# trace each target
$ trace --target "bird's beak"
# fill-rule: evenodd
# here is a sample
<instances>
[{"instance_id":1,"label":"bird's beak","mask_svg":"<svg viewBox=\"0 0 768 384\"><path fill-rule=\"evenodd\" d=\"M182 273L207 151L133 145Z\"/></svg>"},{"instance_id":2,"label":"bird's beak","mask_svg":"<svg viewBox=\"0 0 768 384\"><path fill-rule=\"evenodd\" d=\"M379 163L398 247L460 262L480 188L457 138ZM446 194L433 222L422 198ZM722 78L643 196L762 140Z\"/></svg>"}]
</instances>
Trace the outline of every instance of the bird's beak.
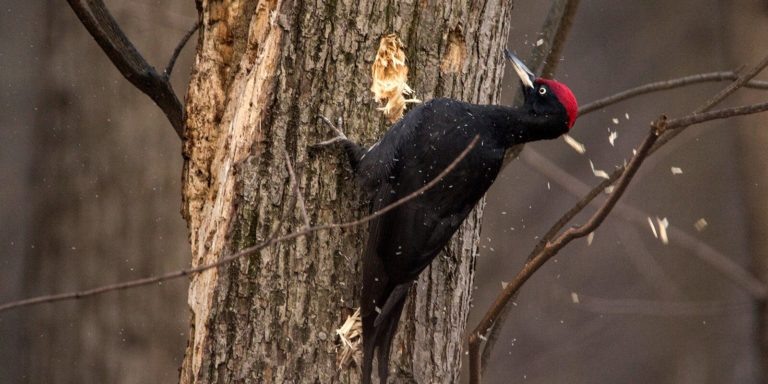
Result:
<instances>
[{"instance_id":1,"label":"bird's beak","mask_svg":"<svg viewBox=\"0 0 768 384\"><path fill-rule=\"evenodd\" d=\"M520 79L524 87L530 89L534 88L533 82L535 78L534 74L523 64L524 63L509 51L510 50L504 49L505 55L512 63L514 69L516 73Z\"/></svg>"}]
</instances>

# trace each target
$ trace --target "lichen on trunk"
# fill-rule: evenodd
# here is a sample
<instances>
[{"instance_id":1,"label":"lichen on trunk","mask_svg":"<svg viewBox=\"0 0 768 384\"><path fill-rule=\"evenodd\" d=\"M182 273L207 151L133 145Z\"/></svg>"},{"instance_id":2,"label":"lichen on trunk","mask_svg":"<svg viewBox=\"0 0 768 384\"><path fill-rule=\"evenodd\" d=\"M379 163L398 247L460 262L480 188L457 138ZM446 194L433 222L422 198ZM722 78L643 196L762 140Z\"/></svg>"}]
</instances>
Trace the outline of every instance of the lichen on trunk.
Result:
<instances>
[{"instance_id":1,"label":"lichen on trunk","mask_svg":"<svg viewBox=\"0 0 768 384\"><path fill-rule=\"evenodd\" d=\"M405 44L410 84L422 100L443 96L479 103L496 103L502 71L502 55L511 0L470 5L463 2L408 1L329 1L321 3L275 0L252 3L199 1L202 22L197 56L187 97L183 212L189 226L194 265L206 264L277 233L292 232L303 226L303 218L294 205L283 151L289 152L312 223L344 222L364 215L366 206L358 197L344 158L336 150L312 150L308 146L330 135L315 116L344 117L346 134L363 144L372 144L388 127L370 92L370 70L381 36L396 32ZM337 370L334 331L357 306L359 264L366 231L362 228L321 232L267 249L250 258L194 277L188 295L192 316L190 338L180 377L183 383L236 382L357 382L356 369ZM395 376L420 382L451 382L458 377L482 209L477 209L454 237L447 251L423 274L408 306L393 353ZM448 54L452 65L441 65Z\"/></svg>"}]
</instances>

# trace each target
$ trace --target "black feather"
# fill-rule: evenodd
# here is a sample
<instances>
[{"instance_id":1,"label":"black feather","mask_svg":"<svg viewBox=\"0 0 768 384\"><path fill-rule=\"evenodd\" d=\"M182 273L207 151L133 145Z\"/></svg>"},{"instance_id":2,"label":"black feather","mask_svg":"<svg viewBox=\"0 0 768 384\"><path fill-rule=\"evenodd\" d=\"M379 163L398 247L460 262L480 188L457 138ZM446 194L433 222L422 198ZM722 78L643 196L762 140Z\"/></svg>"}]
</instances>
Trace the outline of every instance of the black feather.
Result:
<instances>
[{"instance_id":1,"label":"black feather","mask_svg":"<svg viewBox=\"0 0 768 384\"><path fill-rule=\"evenodd\" d=\"M389 356L393 340L409 289L420 273L444 247L478 201L492 184L501 168L506 147L524 142L557 137L567 130L565 109L559 104L548 105L543 98L538 105L529 105L528 98L522 109L516 109L500 106L482 106L445 99L436 99L416 107L390 129L380 141L366 151L359 150L354 143L345 145L360 185L370 199L372 213L383 208L423 186L447 167L468 145L475 136L481 137L479 143L457 166L434 187L404 204L369 222L369 236L363 256L363 280L361 306L363 321L363 383L371 384L374 356L378 350L378 372L381 383L387 383Z\"/></svg>"}]
</instances>

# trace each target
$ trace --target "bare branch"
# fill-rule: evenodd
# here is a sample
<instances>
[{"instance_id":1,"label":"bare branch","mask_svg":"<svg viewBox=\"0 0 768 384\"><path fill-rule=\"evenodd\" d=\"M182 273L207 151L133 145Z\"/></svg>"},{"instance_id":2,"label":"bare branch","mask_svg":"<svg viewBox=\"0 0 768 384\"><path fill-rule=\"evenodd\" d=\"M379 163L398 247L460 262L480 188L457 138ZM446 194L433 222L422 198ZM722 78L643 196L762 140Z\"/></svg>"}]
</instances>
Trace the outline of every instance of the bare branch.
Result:
<instances>
[{"instance_id":1,"label":"bare branch","mask_svg":"<svg viewBox=\"0 0 768 384\"><path fill-rule=\"evenodd\" d=\"M238 252L220 259L216 262L192 268L174 271L159 275L107 285L87 290L42 296L10 302L0 305L0 313L11 309L45 303L84 298L109 292L153 284L199 273L228 264L236 260L252 255L265 248L276 244L308 235L314 232L359 226L385 214L390 211L415 198L436 185L462 161L476 145L480 138L476 135L463 151L438 175L420 188L376 212L354 221L339 224L335 223L315 226L281 236L274 236L256 245L243 249Z\"/></svg>"},{"instance_id":2,"label":"bare branch","mask_svg":"<svg viewBox=\"0 0 768 384\"><path fill-rule=\"evenodd\" d=\"M656 120L652 125L650 132L630 162L621 173L614 189L607 201L598 209L584 225L570 228L553 240L549 241L534 254L515 277L499 295L478 325L468 337L470 360L470 384L479 384L481 377L481 353L482 340L496 323L505 306L514 297L525 282L547 261L573 240L587 235L592 232L602 223L621 197L641 164L650 153L656 142L665 131L671 127L677 129L711 120L767 111L768 103L728 109L707 113L698 113L678 119L668 120L663 116ZM599 187L592 190L597 195L604 189ZM590 202L581 201L584 207ZM562 223L563 227L570 219Z\"/></svg>"},{"instance_id":3,"label":"bare branch","mask_svg":"<svg viewBox=\"0 0 768 384\"><path fill-rule=\"evenodd\" d=\"M288 172L289 172L290 182L292 186L293 192L297 200L297 202L305 223L305 229L310 228L311 224L306 208L305 201L301 192L299 188L298 182L291 163L290 156L286 150L284 150L284 155Z\"/></svg>"},{"instance_id":4,"label":"bare branch","mask_svg":"<svg viewBox=\"0 0 768 384\"><path fill-rule=\"evenodd\" d=\"M667 128L670 129L682 129L692 125L698 124L709 121L751 114L763 112L768 110L768 102L762 103L732 108L722 109L710 112L700 113L695 113L691 115L680 118L669 120Z\"/></svg>"},{"instance_id":5,"label":"bare branch","mask_svg":"<svg viewBox=\"0 0 768 384\"><path fill-rule=\"evenodd\" d=\"M616 103L635 97L655 92L683 87L689 85L707 82L716 82L729 80L733 81L739 78L738 74L732 71L727 71L723 72L716 72L697 74L664 81L660 81L638 86L592 102L584 105L579 108L579 117ZM744 88L764 89L768 89L768 82L751 80L744 84Z\"/></svg>"},{"instance_id":6,"label":"bare branch","mask_svg":"<svg viewBox=\"0 0 768 384\"><path fill-rule=\"evenodd\" d=\"M183 135L183 107L166 78L162 76L146 61L127 37L107 9L102 0L67 0L69 4L81 22L122 75L137 88L151 98L164 113L181 139Z\"/></svg>"},{"instance_id":7,"label":"bare branch","mask_svg":"<svg viewBox=\"0 0 768 384\"><path fill-rule=\"evenodd\" d=\"M199 29L200 25L200 21L197 21L192 28L188 30L177 45L173 52L171 57L163 72L163 76L167 81L170 77L176 61L184 47L195 32Z\"/></svg>"},{"instance_id":8,"label":"bare branch","mask_svg":"<svg viewBox=\"0 0 768 384\"><path fill-rule=\"evenodd\" d=\"M743 87L759 73L768 66L768 55L766 55L760 62L744 73L737 79L727 87L722 90L705 103L705 104L693 113L700 113L708 111L737 90Z\"/></svg>"}]
</instances>

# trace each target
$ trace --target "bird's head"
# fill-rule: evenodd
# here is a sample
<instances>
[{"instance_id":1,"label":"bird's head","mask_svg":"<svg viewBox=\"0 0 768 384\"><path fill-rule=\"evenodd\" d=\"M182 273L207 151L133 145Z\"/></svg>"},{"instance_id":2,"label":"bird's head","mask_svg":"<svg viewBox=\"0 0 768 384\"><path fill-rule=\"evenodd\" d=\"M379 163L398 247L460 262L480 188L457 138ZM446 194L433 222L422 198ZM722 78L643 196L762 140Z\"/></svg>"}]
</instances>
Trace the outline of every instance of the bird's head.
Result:
<instances>
[{"instance_id":1,"label":"bird's head","mask_svg":"<svg viewBox=\"0 0 768 384\"><path fill-rule=\"evenodd\" d=\"M505 55L512 63L513 67L523 86L526 107L533 113L540 116L552 116L559 117L567 126L569 130L574 124L578 114L578 103L572 91L564 84L554 80L541 78L536 78L534 74L515 56L505 48Z\"/></svg>"}]
</instances>

